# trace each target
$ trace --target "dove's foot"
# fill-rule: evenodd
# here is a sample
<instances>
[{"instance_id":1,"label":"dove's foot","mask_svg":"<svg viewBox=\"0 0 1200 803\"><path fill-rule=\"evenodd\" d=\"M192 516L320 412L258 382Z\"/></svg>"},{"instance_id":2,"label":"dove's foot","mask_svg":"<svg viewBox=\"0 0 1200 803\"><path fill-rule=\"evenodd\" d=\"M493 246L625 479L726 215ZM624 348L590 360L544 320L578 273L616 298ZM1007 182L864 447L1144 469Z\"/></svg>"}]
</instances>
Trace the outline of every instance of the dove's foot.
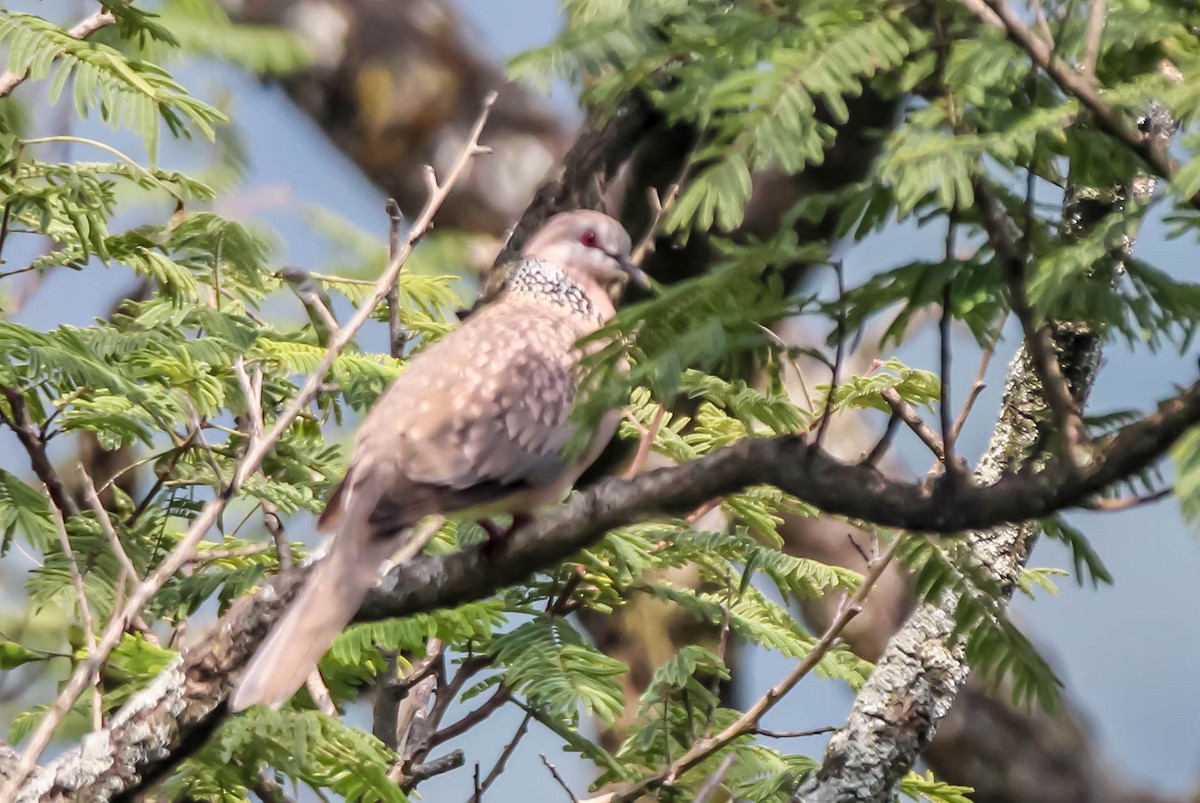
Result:
<instances>
[{"instance_id":1,"label":"dove's foot","mask_svg":"<svg viewBox=\"0 0 1200 803\"><path fill-rule=\"evenodd\" d=\"M500 527L489 519L481 519L477 523L486 531L488 538L484 548L491 548L510 537L520 528L526 525L532 518L529 514L520 513L513 515L511 524L506 528Z\"/></svg>"}]
</instances>

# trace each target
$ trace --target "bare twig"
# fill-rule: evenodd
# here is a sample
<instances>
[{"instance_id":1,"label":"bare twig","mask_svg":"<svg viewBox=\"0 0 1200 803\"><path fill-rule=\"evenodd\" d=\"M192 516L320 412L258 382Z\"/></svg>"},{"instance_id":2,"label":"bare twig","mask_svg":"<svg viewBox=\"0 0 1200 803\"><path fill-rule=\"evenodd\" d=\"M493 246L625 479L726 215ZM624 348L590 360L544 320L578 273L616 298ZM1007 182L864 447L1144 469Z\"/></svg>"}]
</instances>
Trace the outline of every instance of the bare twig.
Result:
<instances>
[{"instance_id":1,"label":"bare twig","mask_svg":"<svg viewBox=\"0 0 1200 803\"><path fill-rule=\"evenodd\" d=\"M100 29L116 23L116 18L112 13L102 9L97 11L81 21L67 31L68 35L75 39L84 40ZM6 97L19 85L27 79L28 73L18 75L10 71L7 71L0 76L0 98Z\"/></svg>"},{"instance_id":2,"label":"bare twig","mask_svg":"<svg viewBox=\"0 0 1200 803\"><path fill-rule=\"evenodd\" d=\"M456 721L439 730L431 739L431 743L434 747L466 732L485 720L497 709L512 698L512 689L501 682L493 693L485 702Z\"/></svg>"},{"instance_id":3,"label":"bare twig","mask_svg":"<svg viewBox=\"0 0 1200 803\"><path fill-rule=\"evenodd\" d=\"M907 425L934 454L940 462L945 463L947 455L941 438L900 395L894 388L888 388L882 391L881 396L889 405L892 409L894 414Z\"/></svg>"},{"instance_id":4,"label":"bare twig","mask_svg":"<svg viewBox=\"0 0 1200 803\"><path fill-rule=\"evenodd\" d=\"M666 408L660 404L648 427L644 428L634 457L629 467L624 474L625 478L630 478L640 473L650 452L656 437L666 415Z\"/></svg>"},{"instance_id":5,"label":"bare twig","mask_svg":"<svg viewBox=\"0 0 1200 803\"><path fill-rule=\"evenodd\" d=\"M492 785L504 770L509 759L528 730L529 723L532 719L532 714L526 712L519 725L514 735L505 746L495 764L484 779L479 787L478 793L481 797Z\"/></svg>"},{"instance_id":6,"label":"bare twig","mask_svg":"<svg viewBox=\"0 0 1200 803\"><path fill-rule=\"evenodd\" d=\"M405 783L409 789L422 781L453 770L463 766L465 762L465 756L462 750L456 749L446 755L430 761L417 764L410 768L410 773Z\"/></svg>"},{"instance_id":7,"label":"bare twig","mask_svg":"<svg viewBox=\"0 0 1200 803\"><path fill-rule=\"evenodd\" d=\"M1098 499L1085 506L1089 509L1107 512L1117 512L1153 503L1170 497L1174 492L1173 486L1151 493L1137 496L1116 498L1104 498Z\"/></svg>"},{"instance_id":8,"label":"bare twig","mask_svg":"<svg viewBox=\"0 0 1200 803\"><path fill-rule=\"evenodd\" d=\"M828 394L816 435L815 444L819 449L822 444L830 422L834 399L838 386L845 350L846 319L844 266L841 260L837 260L832 263L835 271L838 303L835 356Z\"/></svg>"},{"instance_id":9,"label":"bare twig","mask_svg":"<svg viewBox=\"0 0 1200 803\"><path fill-rule=\"evenodd\" d=\"M1080 68L1081 72L1095 80L1095 76L1107 14L1107 0L1091 0L1088 20L1085 35L1085 49L1083 58Z\"/></svg>"},{"instance_id":10,"label":"bare twig","mask_svg":"<svg viewBox=\"0 0 1200 803\"><path fill-rule=\"evenodd\" d=\"M555 765L549 761L544 753L539 755L543 763L560 786L566 793L571 803L580 803L579 799L570 788L558 771Z\"/></svg>"},{"instance_id":11,"label":"bare twig","mask_svg":"<svg viewBox=\"0 0 1200 803\"><path fill-rule=\"evenodd\" d=\"M897 537L880 556L870 564L862 582L841 608L825 632L809 652L789 674L746 710L740 717L714 737L699 740L661 771L647 777L625 789L588 799L583 803L631 803L655 788L672 785L679 776L742 736L755 731L763 716L797 684L814 669L839 639L841 634L850 621L861 612L863 604L874 585L896 554L903 539Z\"/></svg>"},{"instance_id":12,"label":"bare twig","mask_svg":"<svg viewBox=\"0 0 1200 803\"><path fill-rule=\"evenodd\" d=\"M63 511L56 509L56 515L52 516L63 555L68 565L71 581L77 596L85 643L90 657L96 650L95 628L82 577L65 527ZM100 679L98 666L90 678L93 691L93 714L92 722L93 730L98 731L103 727L103 703L99 685ZM48 502L53 506L54 502L47 493ZM68 710L63 710L59 716L65 716ZM47 712L47 716L51 716L51 712Z\"/></svg>"},{"instance_id":13,"label":"bare twig","mask_svg":"<svg viewBox=\"0 0 1200 803\"><path fill-rule=\"evenodd\" d=\"M950 406L951 334L952 282L947 281L943 288L942 308L939 320L939 415L944 454L942 458L947 476L952 477L959 475L958 468L954 456L954 437ZM945 246L945 260L955 259L955 250L957 227L957 215L953 210L949 216Z\"/></svg>"},{"instance_id":14,"label":"bare twig","mask_svg":"<svg viewBox=\"0 0 1200 803\"><path fill-rule=\"evenodd\" d=\"M985 377L1007 319L1007 314L1000 322L995 331L995 336L983 352L977 372L963 405L952 427L953 437L957 440L975 403L982 391L986 388Z\"/></svg>"},{"instance_id":15,"label":"bare twig","mask_svg":"<svg viewBox=\"0 0 1200 803\"><path fill-rule=\"evenodd\" d=\"M390 353L393 358L401 358L407 343L407 334L402 325L400 314L399 291L399 276L390 288L386 298L389 315L389 345ZM385 207L389 222L388 253L389 260L393 259L400 246L400 227L404 219L399 206L394 198L388 198Z\"/></svg>"},{"instance_id":16,"label":"bare twig","mask_svg":"<svg viewBox=\"0 0 1200 803\"><path fill-rule=\"evenodd\" d=\"M700 788L693 799L693 803L706 803L720 786L732 766L737 755L730 752L720 764L716 770L705 782Z\"/></svg>"},{"instance_id":17,"label":"bare twig","mask_svg":"<svg viewBox=\"0 0 1200 803\"><path fill-rule=\"evenodd\" d=\"M890 447L901 420L900 416L894 409L889 418L884 432L875 445L862 461L862 465L874 467Z\"/></svg>"},{"instance_id":18,"label":"bare twig","mask_svg":"<svg viewBox=\"0 0 1200 803\"><path fill-rule=\"evenodd\" d=\"M336 716L337 712L328 689L318 671L314 670L306 680L306 687L318 710L328 716Z\"/></svg>"},{"instance_id":19,"label":"bare twig","mask_svg":"<svg viewBox=\"0 0 1200 803\"><path fill-rule=\"evenodd\" d=\"M759 728L755 728L754 734L772 738L801 738L827 734L837 730L836 726L826 726L818 728L796 731L776 731Z\"/></svg>"},{"instance_id":20,"label":"bare twig","mask_svg":"<svg viewBox=\"0 0 1200 803\"><path fill-rule=\"evenodd\" d=\"M105 534L114 553L117 557L122 569L133 582L140 582L140 575L125 550L115 530L108 512L101 502L92 479L81 462L77 467L81 486L89 506L95 514Z\"/></svg>"},{"instance_id":21,"label":"bare twig","mask_svg":"<svg viewBox=\"0 0 1200 803\"><path fill-rule=\"evenodd\" d=\"M261 367L256 366L252 377L246 370L244 359L240 354L233 362L234 373L247 406L249 437L247 448L252 448L255 443L263 437L265 423L262 405L262 395L264 376ZM275 546L279 564L282 569L292 566L290 547L276 504L265 498L258 502L263 511L264 524L271 535ZM323 696L328 697L327 689Z\"/></svg>"},{"instance_id":22,"label":"bare twig","mask_svg":"<svg viewBox=\"0 0 1200 803\"><path fill-rule=\"evenodd\" d=\"M648 202L653 216L645 234L634 249L631 258L634 263L640 265L646 256L655 250L655 239L663 222L678 198L681 190L687 179L694 164L693 157L695 152L695 148L683 159L683 167L674 182L667 187L665 195L661 196L655 187L648 187Z\"/></svg>"},{"instance_id":23,"label":"bare twig","mask_svg":"<svg viewBox=\"0 0 1200 803\"><path fill-rule=\"evenodd\" d=\"M0 794L0 800L12 798L28 776L61 720L120 639L126 623L136 615L150 598L190 557L195 547L216 521L247 478L260 467L265 457L318 392L338 355L346 348L394 283L417 240L431 225L435 214L473 157L487 150L478 142L496 97L494 91L485 98L484 108L463 150L442 183L432 179L430 196L408 235L407 240L394 256L377 282L374 291L349 322L334 335L324 357L290 404L277 418L270 432L254 442L239 461L233 478L214 499L205 505L182 538L151 574L135 588L120 615L115 616L97 646L97 650L64 686L53 709L64 711L57 716L49 714L41 720L18 764Z\"/></svg>"}]
</instances>

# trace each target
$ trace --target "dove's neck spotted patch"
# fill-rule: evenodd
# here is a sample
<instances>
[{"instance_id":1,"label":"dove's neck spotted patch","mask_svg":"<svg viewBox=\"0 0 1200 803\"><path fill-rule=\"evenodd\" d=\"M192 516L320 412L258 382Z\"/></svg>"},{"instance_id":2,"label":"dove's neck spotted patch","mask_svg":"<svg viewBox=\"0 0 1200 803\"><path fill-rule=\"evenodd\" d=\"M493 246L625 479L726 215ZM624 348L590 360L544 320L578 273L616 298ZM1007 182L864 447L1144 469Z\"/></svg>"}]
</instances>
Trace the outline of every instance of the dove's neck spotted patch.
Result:
<instances>
[{"instance_id":1,"label":"dove's neck spotted patch","mask_svg":"<svg viewBox=\"0 0 1200 803\"><path fill-rule=\"evenodd\" d=\"M594 317L597 311L582 288L554 263L533 257L523 257L509 268L506 284L508 291L514 294L531 296L565 306L578 313Z\"/></svg>"}]
</instances>

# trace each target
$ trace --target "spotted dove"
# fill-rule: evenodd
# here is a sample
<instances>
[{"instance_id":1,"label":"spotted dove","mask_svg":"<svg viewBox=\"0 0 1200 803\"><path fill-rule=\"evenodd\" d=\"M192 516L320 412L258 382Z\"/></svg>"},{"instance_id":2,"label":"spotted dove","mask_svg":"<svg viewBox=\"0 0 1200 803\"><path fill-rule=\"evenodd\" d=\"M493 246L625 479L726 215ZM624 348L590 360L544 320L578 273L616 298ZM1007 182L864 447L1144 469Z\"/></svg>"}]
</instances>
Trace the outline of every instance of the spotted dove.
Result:
<instances>
[{"instance_id":1,"label":"spotted dove","mask_svg":"<svg viewBox=\"0 0 1200 803\"><path fill-rule=\"evenodd\" d=\"M595 331L615 313L608 289L629 278L644 284L645 275L629 261L630 237L616 220L599 212L582 210L556 215L527 240L520 259L511 264L500 296L434 345L416 355L362 422L343 482L334 491L319 522L319 529L337 531L326 557L317 563L302 590L256 652L229 702L236 712L260 702L277 708L296 692L379 578L380 566L408 540L419 519L436 513L467 520L507 513L519 519L561 499L615 433L620 413L612 410L602 418L587 449L563 454L575 427L568 419L576 397L576 341Z\"/></svg>"}]
</instances>

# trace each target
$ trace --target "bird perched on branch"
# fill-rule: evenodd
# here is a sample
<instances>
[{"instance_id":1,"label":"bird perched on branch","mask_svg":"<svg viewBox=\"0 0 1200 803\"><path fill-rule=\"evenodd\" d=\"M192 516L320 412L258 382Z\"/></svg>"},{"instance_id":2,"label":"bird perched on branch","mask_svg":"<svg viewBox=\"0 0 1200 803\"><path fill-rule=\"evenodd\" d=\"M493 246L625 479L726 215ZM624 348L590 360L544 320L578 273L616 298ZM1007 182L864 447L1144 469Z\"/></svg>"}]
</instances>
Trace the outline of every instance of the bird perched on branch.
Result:
<instances>
[{"instance_id":1,"label":"bird perched on branch","mask_svg":"<svg viewBox=\"0 0 1200 803\"><path fill-rule=\"evenodd\" d=\"M350 622L369 589L378 582L381 565L408 541L419 519L436 514L481 521L495 535L485 517L511 513L515 524L540 508L558 502L616 432L620 412L606 413L582 455L563 455L575 427L568 420L576 397L577 340L599 329L615 312L609 288L630 279L646 285L646 277L630 260L631 238L615 219L595 211L579 210L556 215L527 240L520 259L509 266L501 295L436 344L415 356L361 424L345 478L333 493L319 522L319 529L337 531L326 557L317 563L302 590L256 652L229 702L235 712L260 702L277 708L299 689L341 629Z\"/></svg>"}]
</instances>

